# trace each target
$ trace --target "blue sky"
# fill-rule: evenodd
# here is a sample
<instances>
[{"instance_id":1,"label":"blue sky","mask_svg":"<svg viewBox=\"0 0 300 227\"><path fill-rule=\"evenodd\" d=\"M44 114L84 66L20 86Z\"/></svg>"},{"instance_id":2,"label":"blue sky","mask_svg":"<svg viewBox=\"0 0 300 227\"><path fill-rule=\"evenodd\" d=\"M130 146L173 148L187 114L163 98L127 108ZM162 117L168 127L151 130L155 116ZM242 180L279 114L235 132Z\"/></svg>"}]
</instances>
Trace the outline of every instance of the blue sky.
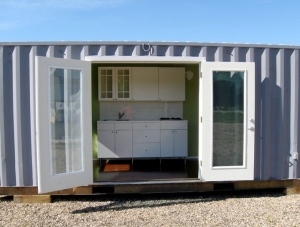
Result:
<instances>
[{"instance_id":1,"label":"blue sky","mask_svg":"<svg viewBox=\"0 0 300 227\"><path fill-rule=\"evenodd\" d=\"M0 42L21 41L96 41L100 40L109 41L173 41L247 43L282 44L300 45L300 0L0 0Z\"/></svg>"}]
</instances>

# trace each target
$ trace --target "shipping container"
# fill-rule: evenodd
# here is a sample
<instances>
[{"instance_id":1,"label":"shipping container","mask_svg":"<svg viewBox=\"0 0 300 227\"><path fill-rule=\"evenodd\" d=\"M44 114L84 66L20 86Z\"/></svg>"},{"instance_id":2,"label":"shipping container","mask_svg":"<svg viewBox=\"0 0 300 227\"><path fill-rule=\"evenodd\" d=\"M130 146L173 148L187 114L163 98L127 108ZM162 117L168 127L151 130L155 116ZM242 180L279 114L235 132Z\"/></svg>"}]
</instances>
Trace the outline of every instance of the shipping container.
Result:
<instances>
[{"instance_id":1,"label":"shipping container","mask_svg":"<svg viewBox=\"0 0 300 227\"><path fill-rule=\"evenodd\" d=\"M210 191L222 186L238 189L281 187L296 187L300 172L298 167L299 111L299 46L223 43L175 42L103 42L63 42L1 42L0 48L0 194L31 194L44 193L91 194L105 191L117 193L145 192Z\"/></svg>"}]
</instances>

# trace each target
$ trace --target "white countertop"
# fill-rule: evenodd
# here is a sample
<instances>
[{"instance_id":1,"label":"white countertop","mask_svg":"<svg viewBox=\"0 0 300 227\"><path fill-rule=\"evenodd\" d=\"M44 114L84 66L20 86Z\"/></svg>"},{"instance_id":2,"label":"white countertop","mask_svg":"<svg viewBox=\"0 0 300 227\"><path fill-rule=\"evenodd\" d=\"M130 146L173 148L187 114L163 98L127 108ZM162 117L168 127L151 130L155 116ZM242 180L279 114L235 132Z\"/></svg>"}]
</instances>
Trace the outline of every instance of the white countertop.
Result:
<instances>
[{"instance_id":1,"label":"white countertop","mask_svg":"<svg viewBox=\"0 0 300 227\"><path fill-rule=\"evenodd\" d=\"M123 122L122 123L126 122L130 123L139 122L185 122L188 120L101 120L96 122L103 123L119 123Z\"/></svg>"}]
</instances>

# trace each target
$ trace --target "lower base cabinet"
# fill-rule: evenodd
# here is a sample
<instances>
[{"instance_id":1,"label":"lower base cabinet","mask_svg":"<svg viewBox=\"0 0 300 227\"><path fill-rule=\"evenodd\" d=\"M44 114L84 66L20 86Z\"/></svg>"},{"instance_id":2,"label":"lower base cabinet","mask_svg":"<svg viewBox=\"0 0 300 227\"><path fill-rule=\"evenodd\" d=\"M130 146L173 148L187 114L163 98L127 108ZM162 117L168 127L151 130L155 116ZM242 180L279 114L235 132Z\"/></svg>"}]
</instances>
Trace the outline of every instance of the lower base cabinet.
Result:
<instances>
[{"instance_id":1,"label":"lower base cabinet","mask_svg":"<svg viewBox=\"0 0 300 227\"><path fill-rule=\"evenodd\" d=\"M97 127L98 129L97 133L98 141L98 158L132 158L132 123L98 123Z\"/></svg>"},{"instance_id":2,"label":"lower base cabinet","mask_svg":"<svg viewBox=\"0 0 300 227\"><path fill-rule=\"evenodd\" d=\"M148 158L187 157L188 153L187 130L187 121L169 121L133 122L103 122L99 121L97 126L98 140L98 158Z\"/></svg>"},{"instance_id":3,"label":"lower base cabinet","mask_svg":"<svg viewBox=\"0 0 300 227\"><path fill-rule=\"evenodd\" d=\"M185 157L188 155L187 130L187 122L185 121L181 121L179 122L162 122L161 125L161 157Z\"/></svg>"}]
</instances>

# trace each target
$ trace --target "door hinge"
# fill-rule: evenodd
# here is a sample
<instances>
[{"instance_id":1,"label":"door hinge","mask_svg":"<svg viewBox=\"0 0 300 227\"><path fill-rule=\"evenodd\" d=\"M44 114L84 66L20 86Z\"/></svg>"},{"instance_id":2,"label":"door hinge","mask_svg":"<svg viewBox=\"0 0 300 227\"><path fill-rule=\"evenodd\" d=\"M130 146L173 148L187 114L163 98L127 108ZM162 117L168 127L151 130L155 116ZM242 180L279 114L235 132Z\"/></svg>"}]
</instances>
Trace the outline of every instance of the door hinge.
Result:
<instances>
[{"instance_id":1,"label":"door hinge","mask_svg":"<svg viewBox=\"0 0 300 227\"><path fill-rule=\"evenodd\" d=\"M199 73L200 78L202 78L202 72Z\"/></svg>"},{"instance_id":2,"label":"door hinge","mask_svg":"<svg viewBox=\"0 0 300 227\"><path fill-rule=\"evenodd\" d=\"M202 116L200 120L201 122L202 124Z\"/></svg>"},{"instance_id":3,"label":"door hinge","mask_svg":"<svg viewBox=\"0 0 300 227\"><path fill-rule=\"evenodd\" d=\"M202 159L200 162L200 166L202 167Z\"/></svg>"}]
</instances>

